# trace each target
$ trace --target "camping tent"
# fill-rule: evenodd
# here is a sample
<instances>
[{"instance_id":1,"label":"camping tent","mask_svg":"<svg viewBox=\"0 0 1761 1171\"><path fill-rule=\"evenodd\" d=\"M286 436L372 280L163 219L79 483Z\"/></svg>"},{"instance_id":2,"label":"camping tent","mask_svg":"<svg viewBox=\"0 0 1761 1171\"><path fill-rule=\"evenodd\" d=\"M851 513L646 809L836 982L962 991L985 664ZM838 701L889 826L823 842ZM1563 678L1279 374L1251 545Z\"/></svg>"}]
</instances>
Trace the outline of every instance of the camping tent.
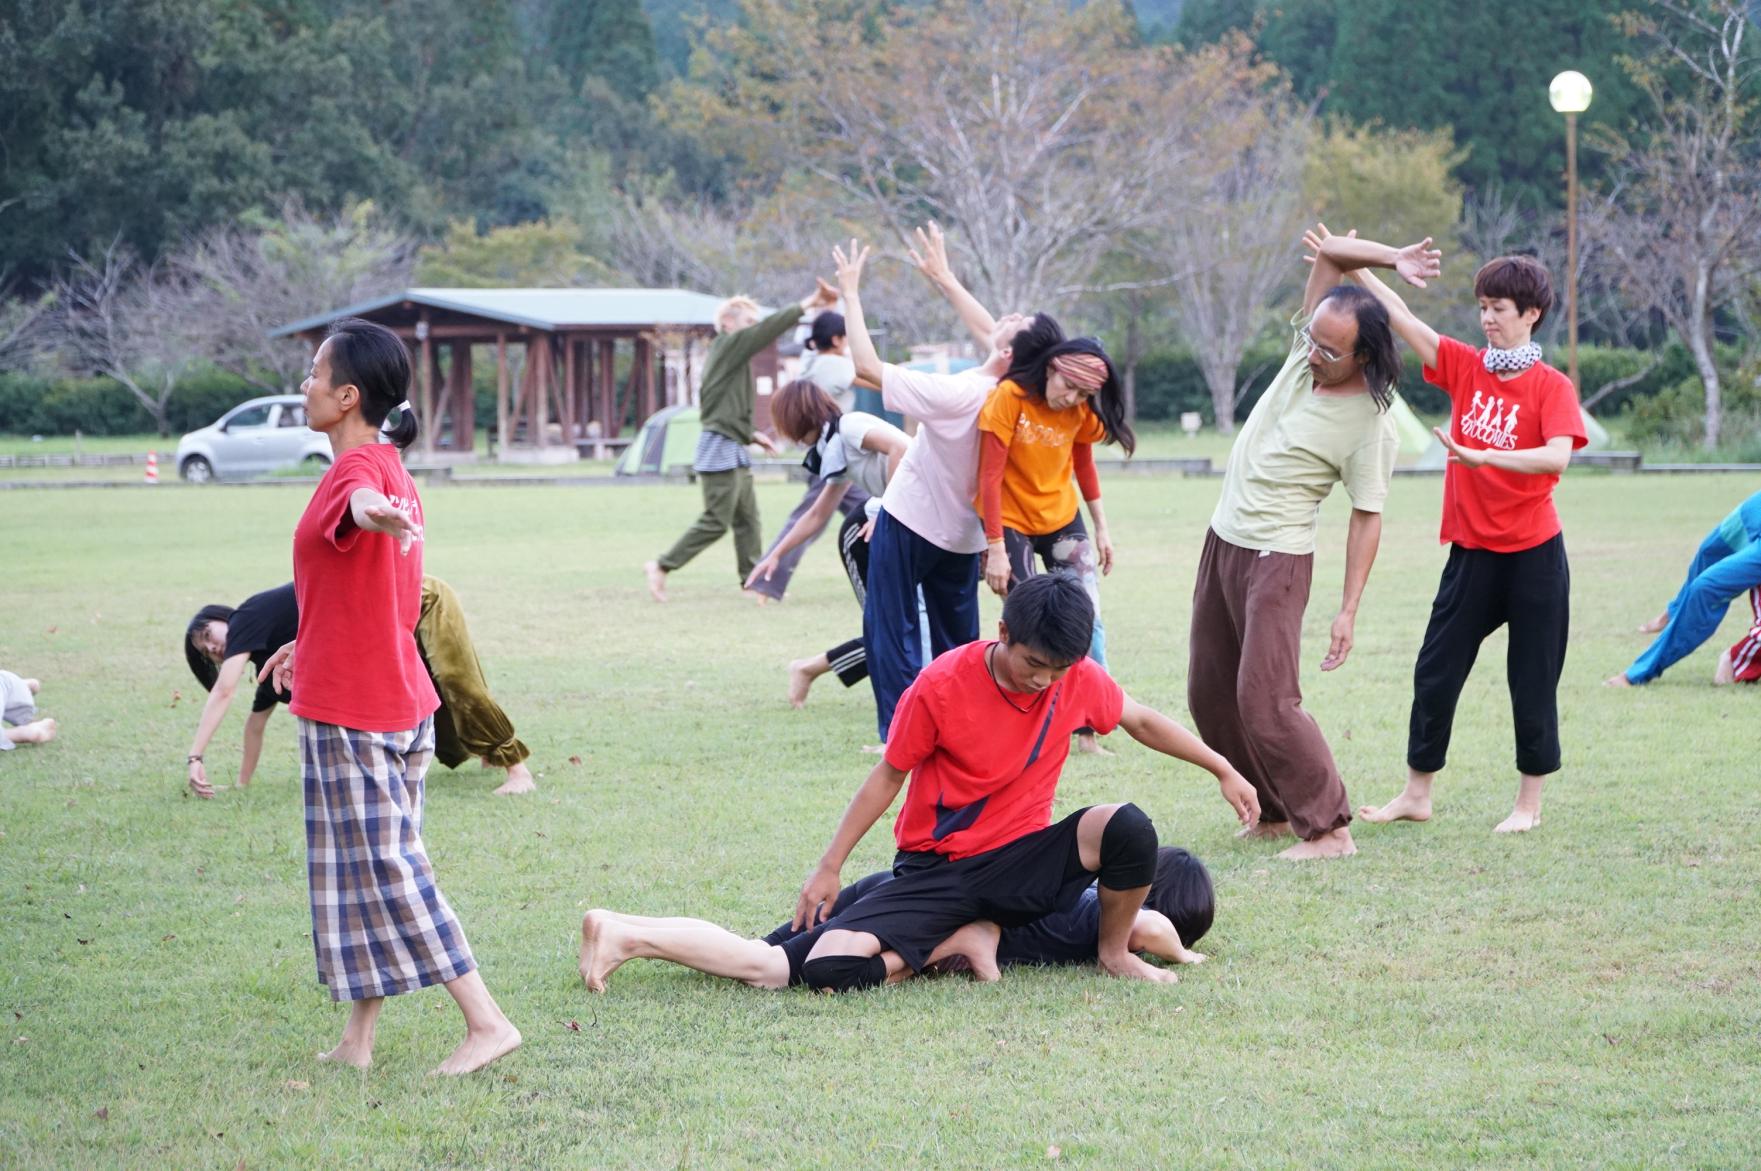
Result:
<instances>
[{"instance_id":1,"label":"camping tent","mask_svg":"<svg viewBox=\"0 0 1761 1171\"><path fill-rule=\"evenodd\" d=\"M636 439L625 451L614 468L617 475L661 474L690 470L701 431L699 409L694 406L670 406L657 411L644 422Z\"/></svg>"}]
</instances>

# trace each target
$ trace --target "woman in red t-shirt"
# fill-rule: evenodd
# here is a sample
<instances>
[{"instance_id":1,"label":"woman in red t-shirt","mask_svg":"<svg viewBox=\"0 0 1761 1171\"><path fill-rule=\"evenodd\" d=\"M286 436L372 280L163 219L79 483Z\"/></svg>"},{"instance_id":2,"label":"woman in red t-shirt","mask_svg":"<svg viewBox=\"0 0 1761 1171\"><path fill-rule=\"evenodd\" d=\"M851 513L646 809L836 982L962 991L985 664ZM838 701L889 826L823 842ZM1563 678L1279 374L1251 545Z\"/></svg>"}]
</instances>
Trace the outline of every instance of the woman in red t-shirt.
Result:
<instances>
[{"instance_id":1,"label":"woman in red t-shirt","mask_svg":"<svg viewBox=\"0 0 1761 1171\"><path fill-rule=\"evenodd\" d=\"M297 639L272 655L259 676L290 692L297 667L299 685L289 708L298 719L305 800L311 914L319 980L354 1006L339 1045L321 1058L366 1068L371 1062L375 1026L384 998L442 982L464 1013L468 1036L434 1072L459 1075L480 1068L519 1046L522 1037L497 1006L478 973L460 924L436 885L420 834L425 773L434 751L433 714L439 703L413 639L422 599L422 507L400 455L417 434L416 418L404 398L411 382L409 355L395 333L361 319L344 319L331 328L302 387L309 426L328 435L334 455L294 533L294 586L301 619ZM380 442L383 425L395 409L401 418L388 429L392 444Z\"/></svg>"}]
</instances>

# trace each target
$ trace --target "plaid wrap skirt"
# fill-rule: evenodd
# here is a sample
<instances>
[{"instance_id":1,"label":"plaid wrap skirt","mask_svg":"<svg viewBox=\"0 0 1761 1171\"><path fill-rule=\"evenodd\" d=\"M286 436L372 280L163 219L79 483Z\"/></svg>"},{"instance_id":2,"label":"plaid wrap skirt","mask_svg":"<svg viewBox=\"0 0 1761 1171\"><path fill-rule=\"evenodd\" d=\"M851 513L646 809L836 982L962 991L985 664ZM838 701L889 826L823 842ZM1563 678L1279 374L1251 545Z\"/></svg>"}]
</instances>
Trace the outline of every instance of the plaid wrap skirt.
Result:
<instances>
[{"instance_id":1,"label":"plaid wrap skirt","mask_svg":"<svg viewBox=\"0 0 1761 1171\"><path fill-rule=\"evenodd\" d=\"M456 916L436 885L420 834L425 773L434 753L434 730L431 716L407 733L367 732L299 719L312 931L319 981L329 987L333 1000L353 1000L396 995L463 976L476 966Z\"/></svg>"}]
</instances>

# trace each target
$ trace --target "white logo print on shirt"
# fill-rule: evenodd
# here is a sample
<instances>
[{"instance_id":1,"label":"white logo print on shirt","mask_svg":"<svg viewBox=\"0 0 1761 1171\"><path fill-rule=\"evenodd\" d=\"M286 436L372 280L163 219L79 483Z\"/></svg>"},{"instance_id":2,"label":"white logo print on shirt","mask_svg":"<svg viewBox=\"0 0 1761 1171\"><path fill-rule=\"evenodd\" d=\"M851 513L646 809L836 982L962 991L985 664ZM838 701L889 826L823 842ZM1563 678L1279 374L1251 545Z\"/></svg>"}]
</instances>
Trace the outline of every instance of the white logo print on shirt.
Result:
<instances>
[{"instance_id":1,"label":"white logo print on shirt","mask_svg":"<svg viewBox=\"0 0 1761 1171\"><path fill-rule=\"evenodd\" d=\"M1460 430L1464 438L1473 438L1489 447L1510 450L1516 447L1516 429L1521 403L1511 405L1508 414L1504 412L1504 399L1500 396L1484 394L1476 389L1472 405L1461 419Z\"/></svg>"}]
</instances>

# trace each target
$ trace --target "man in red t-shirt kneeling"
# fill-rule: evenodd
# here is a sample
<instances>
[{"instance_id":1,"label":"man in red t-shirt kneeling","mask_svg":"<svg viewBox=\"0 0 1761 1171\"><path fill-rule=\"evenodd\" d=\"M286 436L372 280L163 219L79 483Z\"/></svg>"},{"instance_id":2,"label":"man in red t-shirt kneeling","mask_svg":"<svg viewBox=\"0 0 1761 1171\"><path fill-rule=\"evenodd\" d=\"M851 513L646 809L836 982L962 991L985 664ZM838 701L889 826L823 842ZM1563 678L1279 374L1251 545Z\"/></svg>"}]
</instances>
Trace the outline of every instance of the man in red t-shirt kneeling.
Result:
<instances>
[{"instance_id":1,"label":"man in red t-shirt kneeling","mask_svg":"<svg viewBox=\"0 0 1761 1171\"><path fill-rule=\"evenodd\" d=\"M906 966L920 971L936 946L967 924L985 919L1003 927L1019 926L1073 905L1098 876L1101 912L1098 962L1109 974L1171 983L1174 975L1147 964L1128 950L1130 930L1153 877L1158 842L1151 820L1133 804L1091 806L1051 825L1051 806L1072 733L1084 725L1104 734L1119 726L1143 744L1212 772L1241 821L1252 826L1260 811L1254 789L1228 761L1175 721L1130 699L1087 654L1094 624L1093 604L1074 575L1059 573L1032 578L1009 592L995 642L975 642L946 653L921 672L896 709L884 759L870 773L843 816L828 850L802 889L792 925L798 929L819 926L839 894L841 865L911 777L896 823L895 880L828 922L802 968L804 979L815 990L839 991L876 986Z\"/></svg>"}]
</instances>

